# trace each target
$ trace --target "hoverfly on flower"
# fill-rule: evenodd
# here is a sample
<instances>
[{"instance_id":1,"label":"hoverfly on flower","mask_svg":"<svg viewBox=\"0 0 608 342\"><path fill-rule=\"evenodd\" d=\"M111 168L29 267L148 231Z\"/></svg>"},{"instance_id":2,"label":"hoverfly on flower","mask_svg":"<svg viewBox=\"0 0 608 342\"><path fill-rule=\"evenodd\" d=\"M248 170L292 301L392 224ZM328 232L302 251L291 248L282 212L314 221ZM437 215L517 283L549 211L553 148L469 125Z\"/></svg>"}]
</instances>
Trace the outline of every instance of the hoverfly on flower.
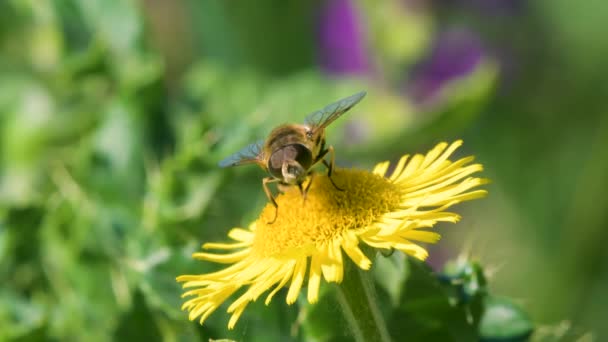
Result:
<instances>
[{"instance_id":1,"label":"hoverfly on flower","mask_svg":"<svg viewBox=\"0 0 608 342\"><path fill-rule=\"evenodd\" d=\"M255 163L271 175L264 178L262 182L265 194L276 209L274 219L270 223L277 219L278 205L268 186L271 183L278 183L279 188L297 185L304 199L311 182L304 189L303 184L312 172L312 167L321 162L327 167L329 178L334 186L339 189L331 177L334 170L335 157L333 145L326 146L325 128L334 121L357 104L367 93L363 91L328 105L322 109L314 112L307 116L304 124L284 124L273 129L266 139L251 144L218 163L220 167L228 167ZM324 159L329 154L329 162Z\"/></svg>"}]
</instances>

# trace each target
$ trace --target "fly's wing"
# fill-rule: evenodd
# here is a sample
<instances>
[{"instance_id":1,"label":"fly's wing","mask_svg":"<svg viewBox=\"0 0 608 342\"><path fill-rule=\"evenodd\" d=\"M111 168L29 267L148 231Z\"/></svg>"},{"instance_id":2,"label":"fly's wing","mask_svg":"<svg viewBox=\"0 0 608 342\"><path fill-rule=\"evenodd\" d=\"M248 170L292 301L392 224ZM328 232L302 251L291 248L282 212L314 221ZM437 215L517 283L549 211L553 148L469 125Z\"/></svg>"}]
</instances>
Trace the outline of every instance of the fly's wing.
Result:
<instances>
[{"instance_id":1,"label":"fly's wing","mask_svg":"<svg viewBox=\"0 0 608 342\"><path fill-rule=\"evenodd\" d=\"M326 127L357 104L366 94L365 90L360 92L326 106L322 109L308 115L305 120L305 124L309 126L313 132Z\"/></svg>"},{"instance_id":2,"label":"fly's wing","mask_svg":"<svg viewBox=\"0 0 608 342\"><path fill-rule=\"evenodd\" d=\"M219 166L223 168L241 165L253 163L260 163L263 159L263 151L262 151L264 140L260 140L256 142L248 145L237 152L233 154L219 162Z\"/></svg>"}]
</instances>

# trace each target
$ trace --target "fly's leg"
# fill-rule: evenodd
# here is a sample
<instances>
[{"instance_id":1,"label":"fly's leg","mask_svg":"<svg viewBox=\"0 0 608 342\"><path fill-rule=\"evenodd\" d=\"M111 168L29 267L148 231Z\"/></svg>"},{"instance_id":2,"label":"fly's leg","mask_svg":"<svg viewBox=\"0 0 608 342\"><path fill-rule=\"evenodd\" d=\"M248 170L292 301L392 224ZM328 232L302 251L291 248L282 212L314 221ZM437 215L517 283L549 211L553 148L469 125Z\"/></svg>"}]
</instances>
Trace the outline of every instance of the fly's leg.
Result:
<instances>
[{"instance_id":1,"label":"fly's leg","mask_svg":"<svg viewBox=\"0 0 608 342\"><path fill-rule=\"evenodd\" d=\"M268 224L272 224L276 221L278 214L278 205L273 195L268 186L269 183L273 183L279 181L278 179L271 177L265 177L263 180L263 188L265 193L267 197L271 202L275 208L275 214L273 219L269 222L266 223Z\"/></svg>"},{"instance_id":2,"label":"fly's leg","mask_svg":"<svg viewBox=\"0 0 608 342\"><path fill-rule=\"evenodd\" d=\"M278 205L273 195L268 186L268 184L278 182L279 180L275 178L271 177L267 177L263 178L263 187L266 195L273 205L278 209Z\"/></svg>"},{"instance_id":3,"label":"fly's leg","mask_svg":"<svg viewBox=\"0 0 608 342\"><path fill-rule=\"evenodd\" d=\"M300 191L303 201L304 204L306 199L306 194L304 189L302 185L302 183L298 183L297 185Z\"/></svg>"},{"instance_id":4,"label":"fly's leg","mask_svg":"<svg viewBox=\"0 0 608 342\"><path fill-rule=\"evenodd\" d=\"M298 186L302 195L303 199L303 204L306 200L307 196L307 194L312 184L314 176L314 172L310 172L309 174L310 176L307 184L305 188L302 187L302 184L298 184Z\"/></svg>"},{"instance_id":5,"label":"fly's leg","mask_svg":"<svg viewBox=\"0 0 608 342\"><path fill-rule=\"evenodd\" d=\"M329 164L325 159L322 160L324 165L328 168L328 176L332 184L336 189L340 191L344 191L345 190L341 188L336 185L332 177L332 174L334 170L335 164L335 154L333 146L329 146L323 155L323 156L328 153L330 154L330 160Z\"/></svg>"},{"instance_id":6,"label":"fly's leg","mask_svg":"<svg viewBox=\"0 0 608 342\"><path fill-rule=\"evenodd\" d=\"M316 173L312 172L311 171L309 181L307 185L306 186L304 193L305 197L312 185L314 176L315 174Z\"/></svg>"}]
</instances>

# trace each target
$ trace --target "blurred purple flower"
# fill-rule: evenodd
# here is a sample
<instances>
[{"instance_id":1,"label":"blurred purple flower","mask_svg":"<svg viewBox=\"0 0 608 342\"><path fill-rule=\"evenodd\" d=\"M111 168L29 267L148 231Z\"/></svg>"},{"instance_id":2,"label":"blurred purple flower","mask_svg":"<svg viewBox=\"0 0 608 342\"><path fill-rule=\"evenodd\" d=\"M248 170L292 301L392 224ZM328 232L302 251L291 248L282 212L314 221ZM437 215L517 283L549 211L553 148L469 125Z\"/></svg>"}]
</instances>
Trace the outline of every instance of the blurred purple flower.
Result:
<instances>
[{"instance_id":1,"label":"blurred purple flower","mask_svg":"<svg viewBox=\"0 0 608 342\"><path fill-rule=\"evenodd\" d=\"M433 99L444 85L452 80L466 75L473 71L485 54L482 44L479 38L471 32L461 29L445 31L438 36L430 53L428 58L421 63L414 69L413 74L408 87L414 100L419 103L424 103Z\"/></svg>"},{"instance_id":2,"label":"blurred purple flower","mask_svg":"<svg viewBox=\"0 0 608 342\"><path fill-rule=\"evenodd\" d=\"M343 75L364 74L369 71L369 62L364 34L364 29L356 8L351 0L328 0L323 3L319 17L318 30L319 62L321 66L328 74L337 75Z\"/></svg>"}]
</instances>

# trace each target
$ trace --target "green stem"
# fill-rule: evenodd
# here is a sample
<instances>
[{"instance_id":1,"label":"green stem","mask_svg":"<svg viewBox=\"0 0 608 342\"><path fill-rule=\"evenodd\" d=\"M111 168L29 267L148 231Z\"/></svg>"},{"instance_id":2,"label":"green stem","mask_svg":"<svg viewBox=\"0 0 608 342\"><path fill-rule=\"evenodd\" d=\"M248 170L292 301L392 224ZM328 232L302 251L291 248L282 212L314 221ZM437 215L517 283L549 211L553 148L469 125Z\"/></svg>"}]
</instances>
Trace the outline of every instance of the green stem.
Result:
<instances>
[{"instance_id":1,"label":"green stem","mask_svg":"<svg viewBox=\"0 0 608 342\"><path fill-rule=\"evenodd\" d=\"M387 327L381 312L378 306L374 285L370 272L361 270L348 260L345 264L345 273L343 283L337 286L336 296L343 313L344 317L348 324L355 341L360 342L390 342L391 340Z\"/></svg>"}]
</instances>

